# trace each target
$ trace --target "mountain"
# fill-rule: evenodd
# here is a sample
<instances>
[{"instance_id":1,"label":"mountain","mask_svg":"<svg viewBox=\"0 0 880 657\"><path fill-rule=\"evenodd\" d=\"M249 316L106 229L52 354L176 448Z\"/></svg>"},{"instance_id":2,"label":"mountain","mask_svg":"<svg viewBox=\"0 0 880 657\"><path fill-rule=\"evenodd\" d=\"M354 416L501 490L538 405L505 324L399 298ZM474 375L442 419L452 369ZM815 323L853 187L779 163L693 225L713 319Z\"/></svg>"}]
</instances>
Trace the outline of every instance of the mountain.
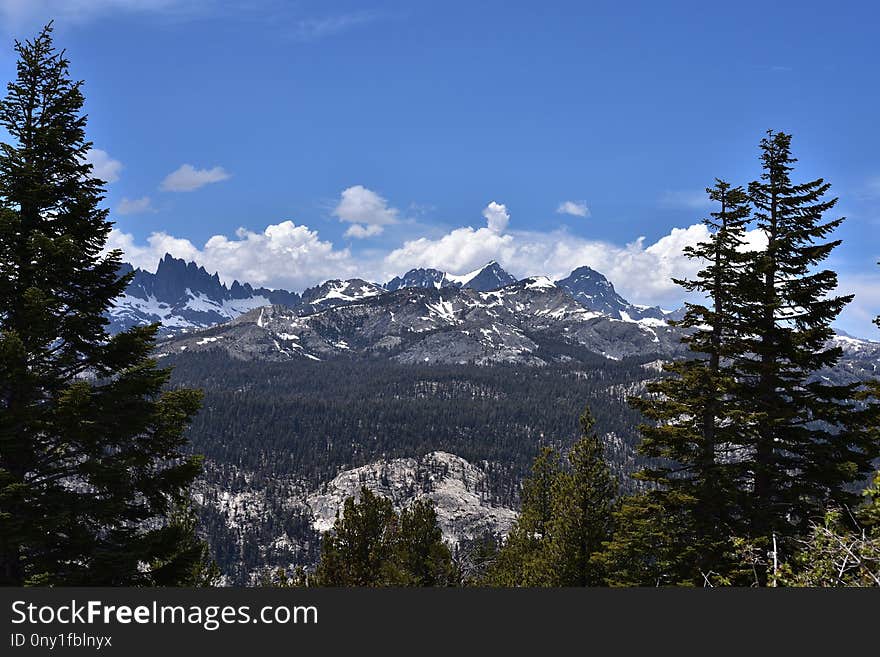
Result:
<instances>
[{"instance_id":1,"label":"mountain","mask_svg":"<svg viewBox=\"0 0 880 657\"><path fill-rule=\"evenodd\" d=\"M359 301L365 299L385 293L385 289L377 284L360 279L341 280L335 279L307 289L302 294L302 304L307 307L302 312L315 311Z\"/></svg>"},{"instance_id":2,"label":"mountain","mask_svg":"<svg viewBox=\"0 0 880 657\"><path fill-rule=\"evenodd\" d=\"M254 287L234 281L230 287L222 283L217 274L209 275L204 268L166 254L159 263L156 273L134 268L126 262L120 269L120 275L134 271L134 276L124 295L119 298L108 314L110 333L116 333L132 326L162 322L161 334L167 335L209 327L232 319L254 308L272 304L293 308L302 304L299 295L288 291Z\"/></svg>"},{"instance_id":3,"label":"mountain","mask_svg":"<svg viewBox=\"0 0 880 657\"><path fill-rule=\"evenodd\" d=\"M359 497L361 487L365 486L374 492L390 499L398 510L419 499L431 500L438 515L438 521L445 542L453 547L462 541L477 539L487 533L503 536L507 534L517 515L516 510L492 504L489 500L487 478L484 472L464 459L446 452L435 451L418 458L382 459L361 467L343 471L305 501L311 513L314 530L322 532L330 530L347 497Z\"/></svg>"},{"instance_id":4,"label":"mountain","mask_svg":"<svg viewBox=\"0 0 880 657\"><path fill-rule=\"evenodd\" d=\"M627 321L654 320L664 323L669 319L673 319L681 315L677 312L666 311L658 307L641 306L630 303L616 292L611 282L602 274L585 265L576 269L567 277L556 282L561 287L587 308L614 318Z\"/></svg>"},{"instance_id":5,"label":"mountain","mask_svg":"<svg viewBox=\"0 0 880 657\"><path fill-rule=\"evenodd\" d=\"M469 288L481 292L486 292L504 287L516 282L516 278L511 275L507 272L495 261L491 261L480 269L460 277L446 276L455 283L460 283L461 288Z\"/></svg>"},{"instance_id":6,"label":"mountain","mask_svg":"<svg viewBox=\"0 0 880 657\"><path fill-rule=\"evenodd\" d=\"M183 335L160 345L161 354L220 350L235 359L277 361L381 356L399 363L520 363L536 365L568 360L590 361L597 353L611 359L651 354L672 355L681 352L680 334L659 322L648 324L614 319L581 306L568 292L545 277L531 277L485 293L471 288L402 288L394 292L376 293L375 287L357 287L360 299L307 312L304 307L293 309L277 305L253 309L228 323L189 335Z\"/></svg>"},{"instance_id":7,"label":"mountain","mask_svg":"<svg viewBox=\"0 0 880 657\"><path fill-rule=\"evenodd\" d=\"M409 270L403 277L396 277L384 285L385 290L392 291L413 287L438 289L447 287L468 288L483 292L497 289L516 282L516 278L509 274L495 261L491 261L482 267L464 275L454 275L434 269L425 269L421 268Z\"/></svg>"},{"instance_id":8,"label":"mountain","mask_svg":"<svg viewBox=\"0 0 880 657\"><path fill-rule=\"evenodd\" d=\"M435 269L416 268L409 271L401 277L396 277L385 283L384 288L389 291L395 291L404 288L414 287L427 288L433 288L448 287L453 283L446 278L446 273Z\"/></svg>"},{"instance_id":9,"label":"mountain","mask_svg":"<svg viewBox=\"0 0 880 657\"><path fill-rule=\"evenodd\" d=\"M416 458L381 458L359 467L342 470L332 479L311 490L305 482L294 476L276 476L264 481L234 466L220 479L217 466L209 462L206 475L197 486L195 501L203 511L214 544L222 543L233 559L225 565L225 584L257 584L268 564L290 566L315 562L320 533L330 530L347 497L359 497L362 486L389 498L398 511L416 500L425 499L433 503L444 540L452 549L490 534L499 537L506 535L518 514L515 510L493 502L490 498L486 471L449 452L433 451ZM254 555L254 546L260 546L258 554Z\"/></svg>"}]
</instances>

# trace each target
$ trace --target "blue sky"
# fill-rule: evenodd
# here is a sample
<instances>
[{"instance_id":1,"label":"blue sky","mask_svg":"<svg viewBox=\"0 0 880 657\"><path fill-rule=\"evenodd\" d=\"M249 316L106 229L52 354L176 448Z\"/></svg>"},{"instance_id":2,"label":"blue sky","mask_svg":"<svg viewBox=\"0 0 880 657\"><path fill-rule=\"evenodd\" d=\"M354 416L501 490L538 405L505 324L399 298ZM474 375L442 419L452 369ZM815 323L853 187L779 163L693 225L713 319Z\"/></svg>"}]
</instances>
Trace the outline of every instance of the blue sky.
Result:
<instances>
[{"instance_id":1,"label":"blue sky","mask_svg":"<svg viewBox=\"0 0 880 657\"><path fill-rule=\"evenodd\" d=\"M859 295L839 326L861 335L876 336L869 319L880 312L880 184L876 26L880 12L874 3L748 2L721 4L698 2L289 2L275 0L0 0L4 40L0 70L7 80L13 72L12 38L30 36L49 16L56 19L56 43L68 49L74 75L84 79L96 169L109 180L107 200L117 226L113 239L135 263L150 268L164 251L196 259L223 277L298 289L333 275L382 278L421 264L461 273L495 257L515 274L561 274L582 263L601 270L634 302L674 305L682 295L667 279L691 271L679 250L703 235L698 223L707 210L701 190L718 176L743 185L758 175L757 143L768 128L793 132L798 178L828 178L848 220L838 234L845 242L832 259L844 289Z\"/></svg>"}]
</instances>

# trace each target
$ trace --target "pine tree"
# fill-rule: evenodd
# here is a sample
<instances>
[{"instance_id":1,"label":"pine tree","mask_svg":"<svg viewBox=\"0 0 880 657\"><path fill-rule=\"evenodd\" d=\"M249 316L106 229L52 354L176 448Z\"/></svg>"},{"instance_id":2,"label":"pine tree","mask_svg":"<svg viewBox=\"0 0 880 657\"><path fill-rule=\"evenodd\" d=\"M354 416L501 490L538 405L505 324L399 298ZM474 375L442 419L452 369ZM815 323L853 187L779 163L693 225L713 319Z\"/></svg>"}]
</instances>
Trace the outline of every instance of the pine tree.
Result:
<instances>
[{"instance_id":1,"label":"pine tree","mask_svg":"<svg viewBox=\"0 0 880 657\"><path fill-rule=\"evenodd\" d=\"M315 582L320 586L359 586L364 587L397 586L415 587L446 586L457 584L459 580L449 549L443 542L435 510L428 500L416 500L398 515L389 499L375 494L364 486L357 501L353 496L344 501L342 515L338 515L333 529L322 537L320 561L316 570Z\"/></svg>"},{"instance_id":2,"label":"pine tree","mask_svg":"<svg viewBox=\"0 0 880 657\"><path fill-rule=\"evenodd\" d=\"M612 538L597 557L605 573L605 583L614 587L694 585L692 562L695 558L689 544L694 538L693 527L686 524L686 518L681 510L685 506L670 492L654 490L627 496L621 499L613 515L615 531Z\"/></svg>"},{"instance_id":3,"label":"pine tree","mask_svg":"<svg viewBox=\"0 0 880 657\"><path fill-rule=\"evenodd\" d=\"M620 526L615 549L620 560L636 563L643 557L622 558L630 546L637 545L641 551L651 545L663 551L625 577L631 579L639 572L650 578L643 583L660 581L701 585L708 574L726 573L730 537L735 533L736 503L740 495L738 465L732 455L738 444L738 427L744 422L743 413L735 404L736 378L729 361L736 353L743 328L738 312L740 280L746 261L743 251L749 208L745 191L719 179L714 187L705 190L718 209L703 221L709 232L709 240L684 250L686 255L705 264L693 280L675 280L688 291L701 293L708 303L688 303L685 316L677 325L688 331L683 339L693 355L664 365L668 375L647 384L647 395L630 399L630 403L653 422L641 426L640 453L653 460L636 477L651 484L653 491L624 505L619 516ZM663 515L650 526L649 510ZM665 538L655 534L661 526L670 532ZM661 573L658 563L670 570ZM637 533L646 531L650 534L639 538Z\"/></svg>"},{"instance_id":4,"label":"pine tree","mask_svg":"<svg viewBox=\"0 0 880 657\"><path fill-rule=\"evenodd\" d=\"M393 573L390 578L396 585L421 587L448 586L456 584L459 580L449 548L442 540L442 533L437 521L437 514L431 502L426 500L417 500L401 511L394 543L392 565Z\"/></svg>"},{"instance_id":5,"label":"pine tree","mask_svg":"<svg viewBox=\"0 0 880 657\"><path fill-rule=\"evenodd\" d=\"M103 253L112 224L102 207L103 182L95 178L85 157L91 145L85 138L82 83L70 81L67 58L53 48L51 24L32 41L17 44L17 74L0 106L0 122L12 140L0 146L0 584L121 585L169 583L193 569L202 552L180 548L192 531L167 520L173 508L186 502L188 488L201 469L199 459L184 454L184 428L200 405L200 392L189 390L162 391L170 376L150 358L157 326L137 328L112 337L107 334L105 313L124 290L131 277L118 275L121 252Z\"/></svg>"},{"instance_id":6,"label":"pine tree","mask_svg":"<svg viewBox=\"0 0 880 657\"><path fill-rule=\"evenodd\" d=\"M834 208L838 199L826 197L831 185L822 179L796 184L790 179L795 160L790 154L791 135L771 132L761 142L762 177L748 186L757 225L768 241L765 250L753 252L740 284L742 320L751 328L733 361L741 384L738 391L740 405L755 414L741 440L746 449L743 461L750 476L750 504L746 514L751 536L769 550L775 541L779 551L792 549L789 538L805 535L826 506L851 507L859 498L849 485L865 477L880 452L880 447L868 427L876 418L877 404L855 403L863 384L835 385L823 381L818 372L838 363L841 348L827 345L833 334L831 324L852 297L832 295L838 281L835 271L817 268L841 241L825 241L844 219L825 220L823 216ZM761 585L770 581L766 568L758 572Z\"/></svg>"},{"instance_id":7,"label":"pine tree","mask_svg":"<svg viewBox=\"0 0 880 657\"><path fill-rule=\"evenodd\" d=\"M375 494L364 486L360 492L360 500L350 496L344 501L342 514L338 515L332 531L323 536L321 544L321 557L316 572L317 583L321 586L382 586L386 584L387 568L392 556L393 546L392 532L398 519L390 500Z\"/></svg>"},{"instance_id":8,"label":"pine tree","mask_svg":"<svg viewBox=\"0 0 880 657\"><path fill-rule=\"evenodd\" d=\"M551 447L542 447L533 464L530 477L523 481L521 513L512 527L487 574L486 583L491 586L504 587L534 586L539 585L539 565L548 537L554 506L554 491L560 472L559 456Z\"/></svg>"},{"instance_id":9,"label":"pine tree","mask_svg":"<svg viewBox=\"0 0 880 657\"><path fill-rule=\"evenodd\" d=\"M587 408L580 418L582 436L573 446L567 455L568 469L557 476L552 489L553 495L552 513L548 528L548 538L536 568L537 579L545 586L599 586L605 583L604 570L598 556L612 536L612 513L618 486L604 457L604 449L601 439L593 432L594 419Z\"/></svg>"},{"instance_id":10,"label":"pine tree","mask_svg":"<svg viewBox=\"0 0 880 657\"><path fill-rule=\"evenodd\" d=\"M604 583L604 574L599 556L611 536L612 516L617 484L605 461L603 444L592 429L594 422L590 409L585 409L580 419L582 435L567 454L567 467L563 467L556 452L550 448L542 448L534 462L531 475L523 484L521 514L511 529L486 577L486 584L499 587L540 586L598 586Z\"/></svg>"}]
</instances>

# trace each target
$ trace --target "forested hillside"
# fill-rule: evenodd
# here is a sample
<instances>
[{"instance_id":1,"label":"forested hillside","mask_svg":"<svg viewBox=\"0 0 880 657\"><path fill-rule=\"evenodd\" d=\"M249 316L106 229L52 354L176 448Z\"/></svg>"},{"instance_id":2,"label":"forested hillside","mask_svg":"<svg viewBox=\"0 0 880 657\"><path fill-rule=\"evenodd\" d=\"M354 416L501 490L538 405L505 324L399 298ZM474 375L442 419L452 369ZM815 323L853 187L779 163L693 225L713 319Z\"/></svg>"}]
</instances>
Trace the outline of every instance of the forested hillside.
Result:
<instances>
[{"instance_id":1,"label":"forested hillside","mask_svg":"<svg viewBox=\"0 0 880 657\"><path fill-rule=\"evenodd\" d=\"M627 405L626 397L641 390L643 380L657 376L656 367L644 366L641 359L614 362L596 355L591 365L556 365L538 368L519 365L472 366L464 365L402 365L383 359L340 359L325 361L255 362L235 360L218 351L173 356L173 386L201 386L205 391L204 405L190 428L191 450L207 457L206 484L211 490L258 496L266 505L258 526L242 527L235 518L222 518L221 503L207 504L201 513L221 568L235 578L262 565L289 565L294 556L308 563L314 559L315 536L310 528L307 510L292 502L332 479L340 471L383 459L416 457L441 449L479 466L487 474L486 502L511 509L519 506L519 485L541 445L567 448L578 435L577 418L587 403L595 410L598 431L604 436L608 457L617 473L631 472L643 461L633 453L640 416ZM265 559L260 551L286 531L298 546ZM239 531L248 531L248 540L239 539Z\"/></svg>"}]
</instances>

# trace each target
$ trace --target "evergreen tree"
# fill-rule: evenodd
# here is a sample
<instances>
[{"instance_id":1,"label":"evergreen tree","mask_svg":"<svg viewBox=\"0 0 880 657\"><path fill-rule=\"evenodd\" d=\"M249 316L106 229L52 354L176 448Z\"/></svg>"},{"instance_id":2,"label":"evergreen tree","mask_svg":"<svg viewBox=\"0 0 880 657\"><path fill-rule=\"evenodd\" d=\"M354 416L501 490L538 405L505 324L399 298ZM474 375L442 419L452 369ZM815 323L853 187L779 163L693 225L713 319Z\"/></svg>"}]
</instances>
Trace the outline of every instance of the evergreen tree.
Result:
<instances>
[{"instance_id":1,"label":"evergreen tree","mask_svg":"<svg viewBox=\"0 0 880 657\"><path fill-rule=\"evenodd\" d=\"M858 520L863 528L872 533L875 538L880 539L880 469L875 474L871 485L864 491L865 503L858 513Z\"/></svg>"},{"instance_id":2,"label":"evergreen tree","mask_svg":"<svg viewBox=\"0 0 880 657\"><path fill-rule=\"evenodd\" d=\"M531 477L524 482L521 514L511 529L486 578L486 584L503 587L534 586L596 586L604 584L604 576L599 556L606 542L611 538L612 514L617 485L604 458L604 448L600 439L592 430L594 421L590 409L585 409L580 419L582 435L567 454L567 467L563 468L556 451L543 447L534 461Z\"/></svg>"},{"instance_id":3,"label":"evergreen tree","mask_svg":"<svg viewBox=\"0 0 880 657\"><path fill-rule=\"evenodd\" d=\"M436 512L432 504L426 500L417 500L401 511L395 537L392 562L393 566L392 580L396 585L421 587L448 586L456 584L459 579L453 563L451 552L442 539L442 533L438 524Z\"/></svg>"},{"instance_id":4,"label":"evergreen tree","mask_svg":"<svg viewBox=\"0 0 880 657\"><path fill-rule=\"evenodd\" d=\"M457 584L458 577L449 549L443 542L435 510L429 501L418 500L398 514L394 511L391 501L362 487L359 501L352 497L345 499L342 515L337 517L333 530L323 535L320 561L316 571L316 583L321 586L406 586L410 587L445 586Z\"/></svg>"},{"instance_id":5,"label":"evergreen tree","mask_svg":"<svg viewBox=\"0 0 880 657\"><path fill-rule=\"evenodd\" d=\"M393 548L392 539L393 527L398 520L390 500L375 494L367 488L362 487L359 500L349 496L344 502L342 516L338 515L332 531L324 534L321 547L321 558L316 571L316 580L320 586L385 586Z\"/></svg>"},{"instance_id":6,"label":"evergreen tree","mask_svg":"<svg viewBox=\"0 0 880 657\"><path fill-rule=\"evenodd\" d=\"M492 586L503 587L534 586L539 585L540 562L548 537L549 528L553 518L554 501L554 490L561 470L558 455L552 448L543 447L535 459L530 476L523 483L521 513L510 530L487 575L486 583Z\"/></svg>"},{"instance_id":7,"label":"evergreen tree","mask_svg":"<svg viewBox=\"0 0 880 657\"><path fill-rule=\"evenodd\" d=\"M613 518L616 533L597 557L605 573L605 580L608 585L615 587L692 585L694 581L689 559L694 557L689 546L694 537L693 528L686 523L687 518L681 511L687 506L675 497L674 492L654 490L625 496L615 510Z\"/></svg>"},{"instance_id":8,"label":"evergreen tree","mask_svg":"<svg viewBox=\"0 0 880 657\"><path fill-rule=\"evenodd\" d=\"M844 219L825 220L823 216L835 207L837 198L825 198L831 186L822 179L796 184L790 179L795 161L790 152L791 135L771 132L761 142L762 177L748 186L757 225L767 239L766 249L752 253L746 272L740 281L742 318L750 328L733 360L741 384L738 389L740 408L748 408L755 416L741 436L749 478L750 503L746 513L751 538L769 549L775 544L783 552L793 549L789 539L807 534L811 523L829 506L852 507L859 497L850 487L872 470L872 462L880 453L880 446L869 427L876 419L877 405L867 402L855 405L863 384L835 385L823 381L818 372L838 363L841 348L827 345L834 332L830 325L853 296L834 296L837 280L835 271L817 268L841 241L825 241ZM761 585L769 581L766 567L758 572Z\"/></svg>"},{"instance_id":9,"label":"evergreen tree","mask_svg":"<svg viewBox=\"0 0 880 657\"><path fill-rule=\"evenodd\" d=\"M704 264L693 280L675 280L688 291L701 293L708 303L688 303L685 317L677 324L688 331L683 339L693 355L664 365L668 375L647 384L648 395L632 398L629 402L653 422L639 427L642 437L638 452L654 460L636 476L652 484L653 490L626 503L619 514L620 528L614 550L622 562L643 564L622 578L630 580L641 572L647 585L659 581L702 585L707 574L726 573L730 537L735 533L736 507L740 494L738 465L732 455L738 446L740 425L744 422L743 412L736 406L736 377L730 366L744 328L738 312L741 279L747 258L742 254L749 208L745 190L720 180L706 192L718 208L703 221L709 232L709 240L684 250L686 255ZM641 551L653 545L663 554L622 557L634 545ZM660 514L651 527L649 510ZM670 532L665 538L656 534L661 526ZM638 532L649 532L640 538Z\"/></svg>"},{"instance_id":10,"label":"evergreen tree","mask_svg":"<svg viewBox=\"0 0 880 657\"><path fill-rule=\"evenodd\" d=\"M170 375L150 358L157 327L138 328L108 337L104 314L129 283L129 276L118 276L121 252L102 254L112 225L101 207L103 182L95 178L85 156L92 145L86 140L81 83L70 81L67 58L53 48L51 24L32 41L17 44L17 74L0 106L0 122L12 141L0 145L0 584L117 585L170 584L189 573L202 556L199 550L180 549L193 529L167 520L172 508L186 501L188 488L201 469L199 459L183 455L185 426L200 404L200 393L190 390L162 391Z\"/></svg>"},{"instance_id":11,"label":"evergreen tree","mask_svg":"<svg viewBox=\"0 0 880 657\"><path fill-rule=\"evenodd\" d=\"M547 539L535 574L544 586L599 586L605 583L604 571L598 556L612 535L612 513L618 485L605 460L602 441L593 431L594 421L588 408L580 418L582 436L567 454L568 468L556 477L553 487L553 504Z\"/></svg>"}]
</instances>

